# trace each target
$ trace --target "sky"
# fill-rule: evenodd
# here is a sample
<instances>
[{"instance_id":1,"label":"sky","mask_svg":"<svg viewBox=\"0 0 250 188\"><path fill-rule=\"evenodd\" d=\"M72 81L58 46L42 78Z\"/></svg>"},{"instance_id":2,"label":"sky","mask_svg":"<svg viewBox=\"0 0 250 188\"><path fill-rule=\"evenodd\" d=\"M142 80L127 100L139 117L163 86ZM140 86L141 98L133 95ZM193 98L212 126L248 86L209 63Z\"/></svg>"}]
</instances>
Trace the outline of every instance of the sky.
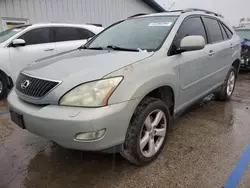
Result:
<instances>
[{"instance_id":1,"label":"sky","mask_svg":"<svg viewBox=\"0 0 250 188\"><path fill-rule=\"evenodd\" d=\"M175 9L196 8L206 9L212 11L217 12L223 15L228 22L232 25L232 26L240 24L239 23L240 18L245 17L250 17L250 0L154 0L157 2L162 5L167 9L175 2L175 3L171 10Z\"/></svg>"}]
</instances>

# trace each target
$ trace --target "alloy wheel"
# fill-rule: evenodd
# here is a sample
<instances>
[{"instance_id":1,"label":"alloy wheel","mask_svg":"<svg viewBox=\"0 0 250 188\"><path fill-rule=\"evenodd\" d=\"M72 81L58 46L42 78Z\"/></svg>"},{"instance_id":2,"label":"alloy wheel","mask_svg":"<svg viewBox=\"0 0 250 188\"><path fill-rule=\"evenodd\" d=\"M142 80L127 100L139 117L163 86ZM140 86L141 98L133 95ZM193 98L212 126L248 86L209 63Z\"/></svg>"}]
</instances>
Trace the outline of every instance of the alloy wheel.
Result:
<instances>
[{"instance_id":1,"label":"alloy wheel","mask_svg":"<svg viewBox=\"0 0 250 188\"><path fill-rule=\"evenodd\" d=\"M147 117L142 128L140 136L140 149L144 157L151 157L155 155L161 147L163 143L166 136L167 128L167 120L166 116L162 110L157 109L150 113Z\"/></svg>"},{"instance_id":2,"label":"alloy wheel","mask_svg":"<svg viewBox=\"0 0 250 188\"><path fill-rule=\"evenodd\" d=\"M229 76L227 83L227 95L230 96L232 95L234 89L235 83L235 73L232 71Z\"/></svg>"}]
</instances>

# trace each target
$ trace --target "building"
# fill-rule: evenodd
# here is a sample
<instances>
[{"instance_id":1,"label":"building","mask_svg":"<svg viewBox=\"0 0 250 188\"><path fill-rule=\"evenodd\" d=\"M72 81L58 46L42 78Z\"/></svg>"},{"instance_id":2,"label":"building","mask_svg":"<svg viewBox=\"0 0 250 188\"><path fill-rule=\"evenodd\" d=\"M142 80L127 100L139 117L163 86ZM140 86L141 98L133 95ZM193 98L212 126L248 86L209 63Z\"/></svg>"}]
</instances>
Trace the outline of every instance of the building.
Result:
<instances>
[{"instance_id":1,"label":"building","mask_svg":"<svg viewBox=\"0 0 250 188\"><path fill-rule=\"evenodd\" d=\"M105 27L117 21L128 17L135 14L142 13L148 13L164 11L164 9L157 3L153 0L0 0L0 30L4 30L20 24L25 24L43 22L55 22L78 23L88 23L99 24Z\"/></svg>"}]
</instances>

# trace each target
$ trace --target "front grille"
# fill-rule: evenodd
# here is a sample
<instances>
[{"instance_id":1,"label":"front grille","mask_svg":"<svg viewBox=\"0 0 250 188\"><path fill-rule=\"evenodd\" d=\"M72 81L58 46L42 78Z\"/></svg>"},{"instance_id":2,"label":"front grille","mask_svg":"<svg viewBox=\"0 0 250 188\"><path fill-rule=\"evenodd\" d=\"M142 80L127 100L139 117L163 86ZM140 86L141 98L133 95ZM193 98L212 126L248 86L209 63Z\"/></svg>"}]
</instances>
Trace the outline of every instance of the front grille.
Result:
<instances>
[{"instance_id":1,"label":"front grille","mask_svg":"<svg viewBox=\"0 0 250 188\"><path fill-rule=\"evenodd\" d=\"M35 98L40 98L46 95L47 94L54 88L59 84L59 82L42 79L29 76L22 73L20 73L17 79L16 85L16 89L21 93L27 96L29 96Z\"/></svg>"}]
</instances>

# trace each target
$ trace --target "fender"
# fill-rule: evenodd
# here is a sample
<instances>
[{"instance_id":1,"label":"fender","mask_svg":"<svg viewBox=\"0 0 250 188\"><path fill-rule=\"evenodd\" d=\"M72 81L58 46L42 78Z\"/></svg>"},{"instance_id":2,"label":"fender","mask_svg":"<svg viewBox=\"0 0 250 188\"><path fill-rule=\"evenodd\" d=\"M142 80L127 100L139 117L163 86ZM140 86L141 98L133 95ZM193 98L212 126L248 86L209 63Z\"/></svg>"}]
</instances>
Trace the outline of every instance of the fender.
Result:
<instances>
[{"instance_id":1,"label":"fender","mask_svg":"<svg viewBox=\"0 0 250 188\"><path fill-rule=\"evenodd\" d=\"M178 70L179 62L177 61L167 61L167 58L161 58L160 60L151 56L151 57L140 62L135 64L130 65L120 70L113 73L108 76L118 76L123 75L124 77L123 81L117 88L110 98L109 100L109 104L113 104L117 103L136 99L144 97L152 91L163 86L168 86L172 88L175 97L175 101L178 101L179 95L179 74Z\"/></svg>"}]
</instances>

